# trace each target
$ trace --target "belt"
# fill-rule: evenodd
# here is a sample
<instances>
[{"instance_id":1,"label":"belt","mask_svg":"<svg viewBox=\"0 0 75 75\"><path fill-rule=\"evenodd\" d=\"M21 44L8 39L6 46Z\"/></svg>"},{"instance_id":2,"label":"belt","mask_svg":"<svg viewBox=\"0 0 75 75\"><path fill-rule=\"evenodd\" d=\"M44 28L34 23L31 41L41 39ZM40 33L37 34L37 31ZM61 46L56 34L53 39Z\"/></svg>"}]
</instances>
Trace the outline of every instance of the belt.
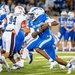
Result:
<instances>
[{"instance_id":1,"label":"belt","mask_svg":"<svg viewBox=\"0 0 75 75\"><path fill-rule=\"evenodd\" d=\"M12 30L6 30L4 31L12 32Z\"/></svg>"}]
</instances>

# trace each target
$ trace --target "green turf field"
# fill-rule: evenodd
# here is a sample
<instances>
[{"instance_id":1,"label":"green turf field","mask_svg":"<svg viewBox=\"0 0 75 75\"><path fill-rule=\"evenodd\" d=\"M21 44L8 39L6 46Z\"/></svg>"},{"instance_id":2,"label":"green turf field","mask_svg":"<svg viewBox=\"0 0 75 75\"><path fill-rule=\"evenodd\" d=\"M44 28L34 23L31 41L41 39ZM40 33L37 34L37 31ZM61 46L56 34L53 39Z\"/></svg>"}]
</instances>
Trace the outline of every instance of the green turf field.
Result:
<instances>
[{"instance_id":1,"label":"green turf field","mask_svg":"<svg viewBox=\"0 0 75 75\"><path fill-rule=\"evenodd\" d=\"M40 55L35 52L33 56L34 56L33 60L34 59L32 64L30 64L28 63L28 59L25 60L25 64L24 68L22 68L18 70L12 70L11 72L7 72L5 68L3 66L3 70L0 74L1 75L67 75L67 74L66 74L68 69L66 68L63 70L60 69L58 65L57 64L55 68L51 70L49 69L50 65L49 66L49 61L44 58ZM75 57L75 53L73 52L68 53L68 52L63 53L60 52L56 54L64 60L68 62L74 55ZM70 75L75 75L75 70L71 73L73 74L68 74ZM10 66L13 64L8 60L7 60Z\"/></svg>"}]
</instances>

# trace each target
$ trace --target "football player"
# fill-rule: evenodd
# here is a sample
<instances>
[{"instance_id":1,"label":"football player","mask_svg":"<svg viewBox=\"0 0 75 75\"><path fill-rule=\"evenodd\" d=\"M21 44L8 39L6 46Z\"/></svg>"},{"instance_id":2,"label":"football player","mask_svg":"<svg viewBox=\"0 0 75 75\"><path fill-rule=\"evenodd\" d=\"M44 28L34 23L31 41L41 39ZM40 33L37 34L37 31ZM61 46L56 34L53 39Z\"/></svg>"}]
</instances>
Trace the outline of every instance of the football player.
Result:
<instances>
[{"instance_id":1,"label":"football player","mask_svg":"<svg viewBox=\"0 0 75 75\"><path fill-rule=\"evenodd\" d=\"M64 25L67 19L67 12L66 11L62 11L61 13L61 17L58 18L59 25L58 26L58 36L60 42L61 39L63 35L64 37L64 35L66 31L66 28L65 30ZM56 51L58 51L59 43L59 42L57 44Z\"/></svg>"},{"instance_id":2,"label":"football player","mask_svg":"<svg viewBox=\"0 0 75 75\"><path fill-rule=\"evenodd\" d=\"M67 40L68 42L69 38L71 38L70 41L72 39L73 31L75 28L75 21L74 16L74 12L68 12L68 16L67 21L66 21L64 26L66 30L64 37L64 41L65 39L64 44L64 51L66 51L67 45Z\"/></svg>"},{"instance_id":3,"label":"football player","mask_svg":"<svg viewBox=\"0 0 75 75\"><path fill-rule=\"evenodd\" d=\"M58 63L68 67L69 68L68 73L69 75L71 73L73 68L75 68L72 64L68 63L57 57L55 52L54 48L53 44L54 46L54 40L55 42L53 35L50 30L51 22L50 18L44 13L41 11L43 9L39 10L36 10L39 8L35 8L31 11L33 11L33 16L30 22L30 25L34 28L35 32L33 34L32 32L32 37L33 37L32 41L30 41L28 45L24 48L26 51L33 49L37 50L35 51L41 50L45 50L45 51L48 55L47 56L51 57L53 59L58 62Z\"/></svg>"},{"instance_id":4,"label":"football player","mask_svg":"<svg viewBox=\"0 0 75 75\"><path fill-rule=\"evenodd\" d=\"M1 59L5 59L9 57L13 54L13 50L15 45L14 46L15 42L15 38L19 32L21 27L25 33L29 33L30 29L26 26L26 22L24 16L23 17L24 9L22 6L16 6L15 9L14 15L13 13L10 13L7 17L7 22L8 26L7 24L5 31L2 36L3 46L3 50L1 50L5 52L2 54L2 56L3 58Z\"/></svg>"},{"instance_id":5,"label":"football player","mask_svg":"<svg viewBox=\"0 0 75 75\"><path fill-rule=\"evenodd\" d=\"M4 8L0 8L0 73L2 70L2 64L4 64L8 72L9 70L10 72L10 68L4 57L5 56L2 56L3 51L2 50L2 33L4 32L4 28L7 24L7 19L6 14Z\"/></svg>"}]
</instances>

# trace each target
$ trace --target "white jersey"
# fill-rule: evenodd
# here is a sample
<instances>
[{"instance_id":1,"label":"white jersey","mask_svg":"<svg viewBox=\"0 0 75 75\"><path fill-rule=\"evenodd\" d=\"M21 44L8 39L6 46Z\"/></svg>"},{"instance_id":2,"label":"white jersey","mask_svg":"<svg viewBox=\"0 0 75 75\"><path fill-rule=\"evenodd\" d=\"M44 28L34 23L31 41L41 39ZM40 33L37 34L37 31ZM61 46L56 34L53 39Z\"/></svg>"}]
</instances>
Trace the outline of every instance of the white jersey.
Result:
<instances>
[{"instance_id":1,"label":"white jersey","mask_svg":"<svg viewBox=\"0 0 75 75\"><path fill-rule=\"evenodd\" d=\"M7 18L8 24L6 28L6 30L13 30L14 29L16 33L17 35L19 31L23 22L24 25L25 19L23 15L16 15L12 13L11 12L8 16L7 14Z\"/></svg>"}]
</instances>

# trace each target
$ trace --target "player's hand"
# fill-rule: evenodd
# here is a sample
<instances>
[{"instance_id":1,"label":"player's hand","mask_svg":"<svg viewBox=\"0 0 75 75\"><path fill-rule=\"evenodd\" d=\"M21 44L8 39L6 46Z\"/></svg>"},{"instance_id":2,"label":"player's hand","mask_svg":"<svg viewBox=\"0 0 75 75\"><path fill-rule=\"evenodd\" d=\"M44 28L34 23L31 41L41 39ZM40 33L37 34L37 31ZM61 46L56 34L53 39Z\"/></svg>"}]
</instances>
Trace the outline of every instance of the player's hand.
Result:
<instances>
[{"instance_id":1,"label":"player's hand","mask_svg":"<svg viewBox=\"0 0 75 75\"><path fill-rule=\"evenodd\" d=\"M42 32L43 31L46 30L46 29L49 25L46 23L42 23L39 28Z\"/></svg>"},{"instance_id":2,"label":"player's hand","mask_svg":"<svg viewBox=\"0 0 75 75\"><path fill-rule=\"evenodd\" d=\"M70 32L73 30L71 29L66 30L69 32Z\"/></svg>"},{"instance_id":3,"label":"player's hand","mask_svg":"<svg viewBox=\"0 0 75 75\"><path fill-rule=\"evenodd\" d=\"M34 38L40 33L36 31L37 32L33 32L32 35L33 39Z\"/></svg>"},{"instance_id":4,"label":"player's hand","mask_svg":"<svg viewBox=\"0 0 75 75\"><path fill-rule=\"evenodd\" d=\"M13 28L12 33L16 34L15 30Z\"/></svg>"}]
</instances>

